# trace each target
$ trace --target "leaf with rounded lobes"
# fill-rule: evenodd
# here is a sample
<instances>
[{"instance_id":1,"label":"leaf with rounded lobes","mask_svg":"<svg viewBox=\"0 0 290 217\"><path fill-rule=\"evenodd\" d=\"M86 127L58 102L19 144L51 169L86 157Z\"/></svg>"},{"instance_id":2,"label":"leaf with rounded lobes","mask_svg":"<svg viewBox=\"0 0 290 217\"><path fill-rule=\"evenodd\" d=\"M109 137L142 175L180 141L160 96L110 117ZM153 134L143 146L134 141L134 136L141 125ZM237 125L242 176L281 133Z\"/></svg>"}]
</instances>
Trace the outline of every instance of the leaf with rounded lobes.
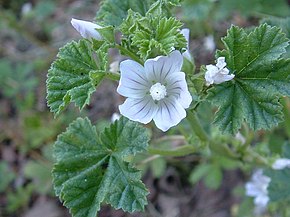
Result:
<instances>
[{"instance_id":1,"label":"leaf with rounded lobes","mask_svg":"<svg viewBox=\"0 0 290 217\"><path fill-rule=\"evenodd\" d=\"M290 59L280 59L281 55L285 53L285 49L288 45L288 40L279 28L269 26L265 24L256 28L248 34L243 29L233 26L228 32L227 36L223 39L226 49L216 53L218 57L222 56L226 57L227 67L236 77L231 81L216 85L208 91L208 99L215 105L219 106L219 110L217 111L214 123L217 124L222 132L235 134L240 128L243 121L246 120L251 128L255 130L264 129L269 129L275 126L283 120L282 107L279 101L280 96L290 96Z\"/></svg>"},{"instance_id":2,"label":"leaf with rounded lobes","mask_svg":"<svg viewBox=\"0 0 290 217\"><path fill-rule=\"evenodd\" d=\"M122 117L98 136L95 126L92 126L88 119L79 118L70 125L65 132L60 135L57 140L54 147L54 154L56 161L53 171L54 186L56 194L75 217L95 217L103 202L110 204L115 208L131 212L138 211L142 211L147 203L146 195L149 193L141 181L141 173L131 165L131 163L125 161L124 158L146 150L148 144L149 138L147 130L136 123Z\"/></svg>"},{"instance_id":3,"label":"leaf with rounded lobes","mask_svg":"<svg viewBox=\"0 0 290 217\"><path fill-rule=\"evenodd\" d=\"M89 102L91 94L95 91L96 87L100 82L105 74L105 70L107 67L107 51L108 47L100 45L99 50L95 51L91 42L85 39L83 39L78 42L72 41L60 49L56 59L51 66L48 72L47 87L47 95L48 105L51 111L58 115L70 102L74 102L81 109ZM99 74L99 76L95 76L95 72Z\"/></svg>"}]
</instances>

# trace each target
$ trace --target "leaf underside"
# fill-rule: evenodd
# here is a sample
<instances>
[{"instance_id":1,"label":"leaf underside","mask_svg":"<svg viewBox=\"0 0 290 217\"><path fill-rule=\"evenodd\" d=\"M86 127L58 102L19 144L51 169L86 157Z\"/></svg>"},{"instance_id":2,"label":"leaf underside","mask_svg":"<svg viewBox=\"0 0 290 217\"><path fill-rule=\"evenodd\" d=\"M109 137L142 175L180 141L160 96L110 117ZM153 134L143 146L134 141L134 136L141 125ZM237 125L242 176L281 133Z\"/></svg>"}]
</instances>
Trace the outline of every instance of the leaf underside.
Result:
<instances>
[{"instance_id":1,"label":"leaf underside","mask_svg":"<svg viewBox=\"0 0 290 217\"><path fill-rule=\"evenodd\" d=\"M232 81L223 83L215 86L209 90L207 99L220 108L215 115L214 123L218 126L223 133L230 133L235 134L240 128L243 121L246 121L252 129L256 130L263 129L269 129L275 126L283 120L282 106L279 102L279 98L290 95L290 83L289 79L290 69L290 59L280 59L281 55L287 51L285 49L288 45L288 40L279 28L263 24L248 34L241 28L234 26L229 30L227 36L222 39L226 49L217 52L217 57L225 56L227 64L227 68L236 76Z\"/></svg>"},{"instance_id":2,"label":"leaf underside","mask_svg":"<svg viewBox=\"0 0 290 217\"><path fill-rule=\"evenodd\" d=\"M142 211L147 203L146 195L149 193L141 181L141 173L130 164L124 160L124 158L146 150L149 139L147 130L136 123L123 118L117 121L99 135L96 133L96 129L87 118L79 118L71 124L66 131L58 137L54 147L54 154L56 161L53 171L54 186L56 194L75 217L95 217L100 209L101 203L111 204L116 209L122 209L129 212Z\"/></svg>"}]
</instances>

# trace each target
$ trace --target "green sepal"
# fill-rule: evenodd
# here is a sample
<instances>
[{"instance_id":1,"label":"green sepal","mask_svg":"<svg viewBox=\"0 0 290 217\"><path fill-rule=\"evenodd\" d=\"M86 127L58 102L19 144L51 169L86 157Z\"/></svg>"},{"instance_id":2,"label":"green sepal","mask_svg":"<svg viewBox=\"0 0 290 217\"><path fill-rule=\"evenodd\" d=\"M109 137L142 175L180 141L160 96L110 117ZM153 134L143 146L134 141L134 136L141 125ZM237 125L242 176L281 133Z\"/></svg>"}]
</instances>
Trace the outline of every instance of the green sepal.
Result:
<instances>
[{"instance_id":1,"label":"green sepal","mask_svg":"<svg viewBox=\"0 0 290 217\"><path fill-rule=\"evenodd\" d=\"M98 30L99 34L103 37L102 38L110 44L114 44L115 42L115 34L114 30L115 30L113 26L104 26L106 27L98 28Z\"/></svg>"}]
</instances>

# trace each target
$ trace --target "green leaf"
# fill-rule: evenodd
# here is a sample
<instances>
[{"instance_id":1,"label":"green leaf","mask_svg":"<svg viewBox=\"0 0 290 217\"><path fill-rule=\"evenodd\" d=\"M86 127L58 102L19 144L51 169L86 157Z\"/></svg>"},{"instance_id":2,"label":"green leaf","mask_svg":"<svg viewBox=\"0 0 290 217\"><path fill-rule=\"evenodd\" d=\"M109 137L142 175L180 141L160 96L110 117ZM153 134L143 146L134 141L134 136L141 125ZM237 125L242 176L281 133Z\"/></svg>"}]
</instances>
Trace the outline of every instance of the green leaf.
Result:
<instances>
[{"instance_id":1,"label":"green leaf","mask_svg":"<svg viewBox=\"0 0 290 217\"><path fill-rule=\"evenodd\" d=\"M271 181L268 187L269 196L271 201L286 201L284 200L290 201L290 187L289 183L290 175L290 169L286 168L282 170L273 170L269 169L265 171L265 174L271 178ZM286 142L283 146L282 148L282 152L281 156L284 158L290 158L290 143Z\"/></svg>"},{"instance_id":2,"label":"green leaf","mask_svg":"<svg viewBox=\"0 0 290 217\"><path fill-rule=\"evenodd\" d=\"M245 17L256 16L260 17L263 15L274 15L282 17L285 16L289 15L289 7L286 0L275 0L277 1L269 0L238 0L234 1L230 0L222 0L217 4L216 5L216 13L215 17L218 19L225 19L234 14L233 11L238 11L240 15Z\"/></svg>"},{"instance_id":3,"label":"green leaf","mask_svg":"<svg viewBox=\"0 0 290 217\"><path fill-rule=\"evenodd\" d=\"M220 186L222 181L223 175L220 167L215 165L212 165L210 170L209 172L204 179L205 185L209 188L214 189L218 189Z\"/></svg>"},{"instance_id":4,"label":"green leaf","mask_svg":"<svg viewBox=\"0 0 290 217\"><path fill-rule=\"evenodd\" d=\"M60 50L48 73L47 88L47 95L48 105L51 111L58 115L70 102L74 102L81 109L89 103L90 97L95 90L97 86L105 75L105 70L107 67L107 46L98 44L99 51L90 41L83 39L78 42L73 41L67 44L63 47ZM93 51L94 48L97 51Z\"/></svg>"},{"instance_id":5,"label":"green leaf","mask_svg":"<svg viewBox=\"0 0 290 217\"><path fill-rule=\"evenodd\" d=\"M189 180L191 184L194 184L201 180L201 179L209 173L210 173L210 171L212 167L212 165L206 164L201 164L199 165L192 171L190 175Z\"/></svg>"},{"instance_id":6,"label":"green leaf","mask_svg":"<svg viewBox=\"0 0 290 217\"><path fill-rule=\"evenodd\" d=\"M24 173L25 177L33 180L33 187L35 191L41 194L47 194L51 192L52 192L51 175L52 163L48 163L44 164L43 162L39 161L29 161L25 164L24 169Z\"/></svg>"},{"instance_id":7,"label":"green leaf","mask_svg":"<svg viewBox=\"0 0 290 217\"><path fill-rule=\"evenodd\" d=\"M127 16L127 11L130 9L141 14L141 15L145 15L148 10L150 6L154 1L155 0L121 0L123 1L117 0L103 0L100 8L98 12L97 11L96 19L99 20L103 21L104 23L108 25L119 26Z\"/></svg>"},{"instance_id":8,"label":"green leaf","mask_svg":"<svg viewBox=\"0 0 290 217\"><path fill-rule=\"evenodd\" d=\"M14 172L9 171L9 166L7 162L5 161L1 161L0 164L0 174L2 174L0 177L0 193L2 193L6 190L10 183L15 177L15 176ZM6 174L6 175L2 175L4 174Z\"/></svg>"},{"instance_id":9,"label":"green leaf","mask_svg":"<svg viewBox=\"0 0 290 217\"><path fill-rule=\"evenodd\" d=\"M154 16L151 14L147 14L145 18L139 14L129 10L127 19L124 21L120 27L121 32L123 33L122 46L125 47L133 52L138 54L143 60L160 55L168 55L174 48L181 51L186 48L187 42L184 36L180 32L180 28L182 27L182 23L176 19L172 17L168 18L161 16Z\"/></svg>"},{"instance_id":10,"label":"green leaf","mask_svg":"<svg viewBox=\"0 0 290 217\"><path fill-rule=\"evenodd\" d=\"M124 160L127 157L146 150L148 144L149 138L147 130L136 123L123 118L117 121L98 136L95 126L92 126L89 120L79 118L71 124L66 131L58 137L54 147L54 154L56 158L56 163L53 170L54 185L56 193L69 209L73 216L82 217L95 217L100 208L101 203L105 202L112 205L116 209L121 209L131 212L143 210L147 203L146 196L148 192L141 180L141 173L128 162Z\"/></svg>"},{"instance_id":11,"label":"green leaf","mask_svg":"<svg viewBox=\"0 0 290 217\"><path fill-rule=\"evenodd\" d=\"M243 29L233 26L228 32L227 36L222 39L227 50L217 51L217 57L223 56L226 58L227 68L236 76L231 82L225 82L210 89L207 99L215 105L219 106L219 110L217 111L214 123L217 124L222 132L235 134L241 126L242 122L246 120L251 128L255 130L264 129L269 129L275 126L283 120L282 106L279 102L280 97L290 95L290 83L289 79L290 67L290 59L280 59L280 56L285 53L285 49L288 45L288 40L279 28L269 26L265 24L256 28L251 32L247 34Z\"/></svg>"},{"instance_id":12,"label":"green leaf","mask_svg":"<svg viewBox=\"0 0 290 217\"><path fill-rule=\"evenodd\" d=\"M272 26L276 26L282 29L282 30L286 35L289 40L290 36L290 17L282 18L274 17L270 17L272 18L266 18L261 21L261 23L267 23L267 24ZM288 46L286 50L288 51L283 55L283 57L288 58L290 57L290 47Z\"/></svg>"}]
</instances>

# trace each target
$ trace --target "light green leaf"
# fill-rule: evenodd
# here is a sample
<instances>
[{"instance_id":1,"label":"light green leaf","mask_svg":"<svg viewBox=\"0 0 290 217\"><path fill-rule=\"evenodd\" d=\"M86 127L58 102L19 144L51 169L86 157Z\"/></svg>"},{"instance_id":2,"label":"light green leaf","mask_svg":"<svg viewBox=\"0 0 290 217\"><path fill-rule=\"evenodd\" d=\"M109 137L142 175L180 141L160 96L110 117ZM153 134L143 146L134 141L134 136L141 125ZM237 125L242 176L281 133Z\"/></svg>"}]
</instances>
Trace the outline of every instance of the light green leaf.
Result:
<instances>
[{"instance_id":1,"label":"light green leaf","mask_svg":"<svg viewBox=\"0 0 290 217\"><path fill-rule=\"evenodd\" d=\"M123 118L117 121L98 136L95 126L92 126L89 120L79 118L69 126L67 130L59 136L54 148L54 154L56 158L56 163L53 170L54 185L56 193L64 203L65 206L69 208L73 216L82 217L95 217L100 208L101 203L105 202L112 205L116 209L122 209L129 212L138 211L142 211L147 203L146 196L148 192L140 179L142 174L128 162L124 160L127 157L146 150L148 144L149 138L147 130L136 123Z\"/></svg>"},{"instance_id":2,"label":"light green leaf","mask_svg":"<svg viewBox=\"0 0 290 217\"><path fill-rule=\"evenodd\" d=\"M205 185L209 188L214 189L218 189L220 186L222 181L223 175L220 167L215 165L212 165L210 171L209 171L204 179Z\"/></svg>"},{"instance_id":3,"label":"light green leaf","mask_svg":"<svg viewBox=\"0 0 290 217\"><path fill-rule=\"evenodd\" d=\"M206 164L201 164L197 166L191 173L189 179L190 183L193 184L197 183L199 181L210 172L212 165Z\"/></svg>"},{"instance_id":4,"label":"light green leaf","mask_svg":"<svg viewBox=\"0 0 290 217\"><path fill-rule=\"evenodd\" d=\"M250 127L255 130L264 129L269 129L275 126L283 120L282 107L279 101L280 96L290 96L290 82L289 78L290 70L290 59L280 59L280 56L285 53L285 49L288 45L288 40L279 28L269 26L265 24L256 28L248 34L242 29L234 26L229 30L227 36L222 40L227 50L217 51L217 57L224 56L226 59L227 67L235 76L234 80L213 86L209 91L208 99L215 105L219 106L214 122L218 125L221 131L225 133L236 133L245 119L248 122Z\"/></svg>"},{"instance_id":5,"label":"light green leaf","mask_svg":"<svg viewBox=\"0 0 290 217\"><path fill-rule=\"evenodd\" d=\"M48 73L47 88L47 95L48 105L51 111L58 115L70 102L74 102L81 109L89 103L91 94L95 91L96 87L100 82L105 74L105 70L107 67L107 46L99 44L99 51L90 41L83 39L78 42L73 41L61 48L57 56L57 58L53 63ZM94 48L97 51L93 51Z\"/></svg>"},{"instance_id":6,"label":"light green leaf","mask_svg":"<svg viewBox=\"0 0 290 217\"><path fill-rule=\"evenodd\" d=\"M24 169L24 173L25 177L33 180L33 186L35 191L41 194L47 194L51 192L52 192L52 184L51 175L52 163L43 164L45 163L38 161L29 161L25 164Z\"/></svg>"},{"instance_id":7,"label":"light green leaf","mask_svg":"<svg viewBox=\"0 0 290 217\"><path fill-rule=\"evenodd\" d=\"M180 28L182 27L182 23L176 19L172 17L168 18L161 16L154 16L151 14L147 14L145 18L139 14L129 10L127 19L124 21L120 27L121 32L123 33L122 46L126 47L126 48L131 50L131 52L136 53L144 60L161 55L168 55L174 48L181 51L186 48L187 42L185 38L180 32Z\"/></svg>"},{"instance_id":8,"label":"light green leaf","mask_svg":"<svg viewBox=\"0 0 290 217\"><path fill-rule=\"evenodd\" d=\"M103 0L101 4L101 6L98 12L97 11L96 19L102 21L106 24L108 25L119 26L126 17L127 15L127 11L130 9L143 15L145 15L148 10L150 6L154 1L155 0L121 0L123 1L117 0Z\"/></svg>"}]
</instances>

